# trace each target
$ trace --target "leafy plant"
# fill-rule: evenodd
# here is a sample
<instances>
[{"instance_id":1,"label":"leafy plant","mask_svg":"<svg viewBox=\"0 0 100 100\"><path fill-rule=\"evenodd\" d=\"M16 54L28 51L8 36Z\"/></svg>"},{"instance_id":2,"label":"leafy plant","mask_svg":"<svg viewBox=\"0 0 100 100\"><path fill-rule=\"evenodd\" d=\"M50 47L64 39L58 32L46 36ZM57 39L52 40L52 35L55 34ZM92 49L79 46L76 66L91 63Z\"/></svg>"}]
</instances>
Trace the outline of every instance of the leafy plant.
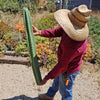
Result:
<instances>
[{"instance_id":1,"label":"leafy plant","mask_svg":"<svg viewBox=\"0 0 100 100\"><path fill-rule=\"evenodd\" d=\"M42 37L38 36L35 37L35 42L36 44L40 43L44 43L49 41L49 39L47 38Z\"/></svg>"},{"instance_id":2,"label":"leafy plant","mask_svg":"<svg viewBox=\"0 0 100 100\"><path fill-rule=\"evenodd\" d=\"M53 13L51 13L42 18L41 19L37 24L37 28L41 30L47 29L51 29L54 28L55 25L56 27L57 23L54 18L53 15Z\"/></svg>"},{"instance_id":3,"label":"leafy plant","mask_svg":"<svg viewBox=\"0 0 100 100\"><path fill-rule=\"evenodd\" d=\"M90 30L90 34L95 34L100 35L100 19L99 19L96 17L91 16L88 22L89 30Z\"/></svg>"},{"instance_id":4,"label":"leafy plant","mask_svg":"<svg viewBox=\"0 0 100 100\"><path fill-rule=\"evenodd\" d=\"M6 33L6 35L5 33L3 37L2 40L3 38L3 43L4 43L8 50L14 50L16 45L17 45L18 41L12 37L12 33Z\"/></svg>"},{"instance_id":5,"label":"leafy plant","mask_svg":"<svg viewBox=\"0 0 100 100\"><path fill-rule=\"evenodd\" d=\"M87 49L83 57L84 60L89 61L91 60L93 55L91 49L91 44L89 42L87 45Z\"/></svg>"},{"instance_id":6,"label":"leafy plant","mask_svg":"<svg viewBox=\"0 0 100 100\"><path fill-rule=\"evenodd\" d=\"M36 45L37 51L37 55L39 59L39 61L42 65L46 65L48 61L49 48L48 47L46 43L39 43Z\"/></svg>"},{"instance_id":7,"label":"leafy plant","mask_svg":"<svg viewBox=\"0 0 100 100\"><path fill-rule=\"evenodd\" d=\"M19 4L17 0L1 0L0 3L0 10L4 11L5 12L9 11L12 12L18 12L19 10Z\"/></svg>"},{"instance_id":8,"label":"leafy plant","mask_svg":"<svg viewBox=\"0 0 100 100\"><path fill-rule=\"evenodd\" d=\"M98 66L99 70L100 68L100 63Z\"/></svg>"},{"instance_id":9,"label":"leafy plant","mask_svg":"<svg viewBox=\"0 0 100 100\"><path fill-rule=\"evenodd\" d=\"M18 56L20 52L24 52L28 51L27 45L27 41L25 40L22 42L18 42L18 43L15 48L15 52L16 52Z\"/></svg>"},{"instance_id":10,"label":"leafy plant","mask_svg":"<svg viewBox=\"0 0 100 100\"><path fill-rule=\"evenodd\" d=\"M54 58L56 58L56 55L57 47L59 43L57 40L57 37L55 40L54 38L46 40L48 39L46 38L37 37L39 38L34 40L38 41L36 42L37 44L38 42L39 41L43 43L43 44L40 44L42 45L38 47L43 48L43 51L40 57L41 57L40 63L41 62L42 62L44 66L48 67L48 68L52 67L50 68L54 67L55 63L56 60L58 60ZM37 24L37 28L41 30L48 29L52 29L56 26L58 25L53 16L53 13L51 13L42 18L41 19ZM52 52L48 54L47 52L49 51L53 51ZM47 42L48 44L48 45L44 47L44 45L46 45ZM46 53L45 51L46 49Z\"/></svg>"},{"instance_id":11,"label":"leafy plant","mask_svg":"<svg viewBox=\"0 0 100 100\"><path fill-rule=\"evenodd\" d=\"M22 22L17 23L19 24L15 24L15 28L14 29L18 32L26 33L25 32L25 30L24 23Z\"/></svg>"},{"instance_id":12,"label":"leafy plant","mask_svg":"<svg viewBox=\"0 0 100 100\"><path fill-rule=\"evenodd\" d=\"M100 19L99 19L96 17L91 16L90 21L89 19L88 24L90 32L90 36L92 40L92 43L88 40L91 44L91 46L94 58L96 56L97 61L99 64L100 60Z\"/></svg>"},{"instance_id":13,"label":"leafy plant","mask_svg":"<svg viewBox=\"0 0 100 100\"><path fill-rule=\"evenodd\" d=\"M57 10L56 9L55 0L51 0L49 1L48 1L47 5L47 9L49 12L53 12Z\"/></svg>"},{"instance_id":14,"label":"leafy plant","mask_svg":"<svg viewBox=\"0 0 100 100\"><path fill-rule=\"evenodd\" d=\"M57 65L57 55L52 53L53 54L48 55L48 60L49 60L47 68L50 69L52 69L55 65L56 63Z\"/></svg>"},{"instance_id":15,"label":"leafy plant","mask_svg":"<svg viewBox=\"0 0 100 100\"><path fill-rule=\"evenodd\" d=\"M3 35L9 32L12 32L12 28L6 23L2 21L0 23L0 39L2 39Z\"/></svg>"},{"instance_id":16,"label":"leafy plant","mask_svg":"<svg viewBox=\"0 0 100 100\"><path fill-rule=\"evenodd\" d=\"M1 39L0 42L0 56L2 56L3 45L4 45Z\"/></svg>"},{"instance_id":17,"label":"leafy plant","mask_svg":"<svg viewBox=\"0 0 100 100\"><path fill-rule=\"evenodd\" d=\"M24 0L19 0L20 11L23 7L27 7L30 11L30 12L35 13L37 12L38 5L37 4L37 0L36 1L30 0L26 0L22 1Z\"/></svg>"},{"instance_id":18,"label":"leafy plant","mask_svg":"<svg viewBox=\"0 0 100 100\"><path fill-rule=\"evenodd\" d=\"M2 10L4 12L9 12L7 11L11 12L16 13L20 11L22 11L23 6L24 7L26 7L32 12L36 12L37 8L35 1L31 0L1 0L0 3L0 10ZM37 1L38 0L36 0L36 1Z\"/></svg>"}]
</instances>

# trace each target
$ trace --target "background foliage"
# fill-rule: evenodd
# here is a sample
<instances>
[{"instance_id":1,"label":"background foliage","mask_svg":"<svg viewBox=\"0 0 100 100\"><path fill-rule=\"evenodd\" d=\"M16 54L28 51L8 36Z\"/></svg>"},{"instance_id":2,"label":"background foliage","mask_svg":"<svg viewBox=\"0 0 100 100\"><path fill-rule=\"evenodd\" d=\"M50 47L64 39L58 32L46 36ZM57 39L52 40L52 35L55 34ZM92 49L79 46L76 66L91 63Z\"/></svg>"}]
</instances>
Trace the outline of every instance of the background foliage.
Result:
<instances>
[{"instance_id":1,"label":"background foliage","mask_svg":"<svg viewBox=\"0 0 100 100\"><path fill-rule=\"evenodd\" d=\"M46 10L50 13L48 14L47 14L41 18L37 18L35 22L36 22L36 27L41 30L48 29L52 29L57 27L58 25L53 16L53 15L54 14L49 12L53 12L57 10L56 8L55 1L50 1L46 4L48 5L42 5L45 7L43 8L42 9L40 4L39 6L38 2L39 0L35 1L37 0L1 0L0 3L0 24L0 57L2 54L2 50L12 50L16 51L18 57L19 55L20 57L20 52L27 52L27 44L26 40L25 31L23 23L16 23L15 19L14 21L14 25L11 25L12 20L13 17L10 18L12 19L7 19L8 17L8 16L3 19L3 15L1 17L1 13L3 14L3 12L10 16L10 14L13 15L17 15L16 20L18 16L19 13L22 17L22 9L23 7L27 7L32 13L31 14L33 14L34 12L34 16L32 15L32 17L36 17L35 14L39 14L37 13L41 11L41 8L44 12ZM53 39L55 38L50 39L42 37L37 36L35 39L37 49L37 53L39 60L40 64L46 66L46 67L51 68L57 63L57 48L59 44L60 40L60 38ZM85 60L90 61L90 62L94 59L96 59L98 64L100 64L100 27L100 19L99 19L96 17L91 16L90 20L88 21L88 25L90 30L90 34L88 39L88 43L89 43L87 52L84 56ZM7 21L5 19L10 20L8 24ZM33 19L32 21L36 19L32 18ZM92 49L91 51L89 50ZM86 58L88 57L89 59ZM39 17L41 16L37 16Z\"/></svg>"},{"instance_id":2,"label":"background foliage","mask_svg":"<svg viewBox=\"0 0 100 100\"><path fill-rule=\"evenodd\" d=\"M100 65L100 19L96 17L91 16L90 20L88 22L89 29L90 31L90 35L88 41L91 45L93 56L96 60L97 58L97 61Z\"/></svg>"},{"instance_id":3,"label":"background foliage","mask_svg":"<svg viewBox=\"0 0 100 100\"><path fill-rule=\"evenodd\" d=\"M41 30L48 29L53 29L55 25L56 26L57 26L57 22L55 20L53 16L53 13L51 13L47 15L42 18L41 19L37 24L37 28Z\"/></svg>"},{"instance_id":4,"label":"background foliage","mask_svg":"<svg viewBox=\"0 0 100 100\"><path fill-rule=\"evenodd\" d=\"M9 11L12 12L18 12L19 10L19 4L17 0L1 0L0 3L0 10L4 11L5 12Z\"/></svg>"},{"instance_id":5,"label":"background foliage","mask_svg":"<svg viewBox=\"0 0 100 100\"><path fill-rule=\"evenodd\" d=\"M35 0L1 0L0 3L0 10L4 11L2 12L6 12L10 11L8 12L18 13L16 12L22 11L23 6L24 7L26 7L32 12L36 12L38 8L38 7L35 2ZM37 1L38 0L36 0L36 1Z\"/></svg>"}]
</instances>

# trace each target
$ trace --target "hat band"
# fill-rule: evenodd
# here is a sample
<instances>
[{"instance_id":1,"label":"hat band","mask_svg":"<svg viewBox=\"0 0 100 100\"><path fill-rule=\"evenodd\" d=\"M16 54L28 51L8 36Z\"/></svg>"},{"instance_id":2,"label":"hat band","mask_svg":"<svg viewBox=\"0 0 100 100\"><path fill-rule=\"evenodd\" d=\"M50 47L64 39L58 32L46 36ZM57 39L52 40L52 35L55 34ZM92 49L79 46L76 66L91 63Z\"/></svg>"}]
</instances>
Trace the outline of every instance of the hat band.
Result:
<instances>
[{"instance_id":1,"label":"hat band","mask_svg":"<svg viewBox=\"0 0 100 100\"><path fill-rule=\"evenodd\" d=\"M87 22L83 22L75 17L70 11L68 14L69 18L73 24L77 25L75 26L84 27L86 23Z\"/></svg>"},{"instance_id":2,"label":"hat band","mask_svg":"<svg viewBox=\"0 0 100 100\"><path fill-rule=\"evenodd\" d=\"M71 11L72 13L76 18L82 22L85 22L86 23L90 17L90 16L87 17L80 13L77 9L78 8L75 8Z\"/></svg>"},{"instance_id":3,"label":"hat band","mask_svg":"<svg viewBox=\"0 0 100 100\"><path fill-rule=\"evenodd\" d=\"M77 9L82 15L86 17L89 16L92 11L93 10L88 10L88 7L87 10L88 11L82 12L79 7Z\"/></svg>"}]
</instances>

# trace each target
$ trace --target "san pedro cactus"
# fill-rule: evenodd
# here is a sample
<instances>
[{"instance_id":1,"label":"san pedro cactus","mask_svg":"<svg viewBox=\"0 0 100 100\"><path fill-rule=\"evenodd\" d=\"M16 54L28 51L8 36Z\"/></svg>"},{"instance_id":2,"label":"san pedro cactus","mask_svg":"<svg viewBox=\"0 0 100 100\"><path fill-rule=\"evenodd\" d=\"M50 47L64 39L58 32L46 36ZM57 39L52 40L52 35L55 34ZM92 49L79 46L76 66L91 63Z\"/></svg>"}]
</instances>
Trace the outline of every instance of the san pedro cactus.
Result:
<instances>
[{"instance_id":1,"label":"san pedro cactus","mask_svg":"<svg viewBox=\"0 0 100 100\"><path fill-rule=\"evenodd\" d=\"M26 36L27 40L29 53L30 57L30 59L32 66L33 71L35 78L37 84L40 84L41 80L42 80L40 70L39 69L37 57L35 44L33 32L31 19L30 14L27 8L24 7L23 10L24 23Z\"/></svg>"}]
</instances>

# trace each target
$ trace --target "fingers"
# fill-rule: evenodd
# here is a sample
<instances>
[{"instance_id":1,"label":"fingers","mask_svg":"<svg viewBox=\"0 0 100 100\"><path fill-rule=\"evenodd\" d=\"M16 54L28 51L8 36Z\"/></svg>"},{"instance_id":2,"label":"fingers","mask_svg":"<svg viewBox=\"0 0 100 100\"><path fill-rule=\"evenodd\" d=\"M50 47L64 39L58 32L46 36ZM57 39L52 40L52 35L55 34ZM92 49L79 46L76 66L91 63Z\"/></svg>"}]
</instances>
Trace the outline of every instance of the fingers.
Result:
<instances>
[{"instance_id":1,"label":"fingers","mask_svg":"<svg viewBox=\"0 0 100 100\"><path fill-rule=\"evenodd\" d=\"M36 28L34 27L36 26L32 25L33 28Z\"/></svg>"},{"instance_id":2,"label":"fingers","mask_svg":"<svg viewBox=\"0 0 100 100\"><path fill-rule=\"evenodd\" d=\"M39 30L33 25L32 24L33 32L37 32Z\"/></svg>"},{"instance_id":3,"label":"fingers","mask_svg":"<svg viewBox=\"0 0 100 100\"><path fill-rule=\"evenodd\" d=\"M36 26L32 25L32 28L35 29L35 27Z\"/></svg>"},{"instance_id":4,"label":"fingers","mask_svg":"<svg viewBox=\"0 0 100 100\"><path fill-rule=\"evenodd\" d=\"M32 26L34 34L34 36L41 36L41 30L38 30L33 24Z\"/></svg>"},{"instance_id":5,"label":"fingers","mask_svg":"<svg viewBox=\"0 0 100 100\"><path fill-rule=\"evenodd\" d=\"M32 25L33 31L34 32L36 32L36 30L35 26Z\"/></svg>"},{"instance_id":6,"label":"fingers","mask_svg":"<svg viewBox=\"0 0 100 100\"><path fill-rule=\"evenodd\" d=\"M46 84L47 80L43 79L39 85L40 86Z\"/></svg>"},{"instance_id":7,"label":"fingers","mask_svg":"<svg viewBox=\"0 0 100 100\"><path fill-rule=\"evenodd\" d=\"M39 33L38 32L34 32L34 36L39 36Z\"/></svg>"}]
</instances>

